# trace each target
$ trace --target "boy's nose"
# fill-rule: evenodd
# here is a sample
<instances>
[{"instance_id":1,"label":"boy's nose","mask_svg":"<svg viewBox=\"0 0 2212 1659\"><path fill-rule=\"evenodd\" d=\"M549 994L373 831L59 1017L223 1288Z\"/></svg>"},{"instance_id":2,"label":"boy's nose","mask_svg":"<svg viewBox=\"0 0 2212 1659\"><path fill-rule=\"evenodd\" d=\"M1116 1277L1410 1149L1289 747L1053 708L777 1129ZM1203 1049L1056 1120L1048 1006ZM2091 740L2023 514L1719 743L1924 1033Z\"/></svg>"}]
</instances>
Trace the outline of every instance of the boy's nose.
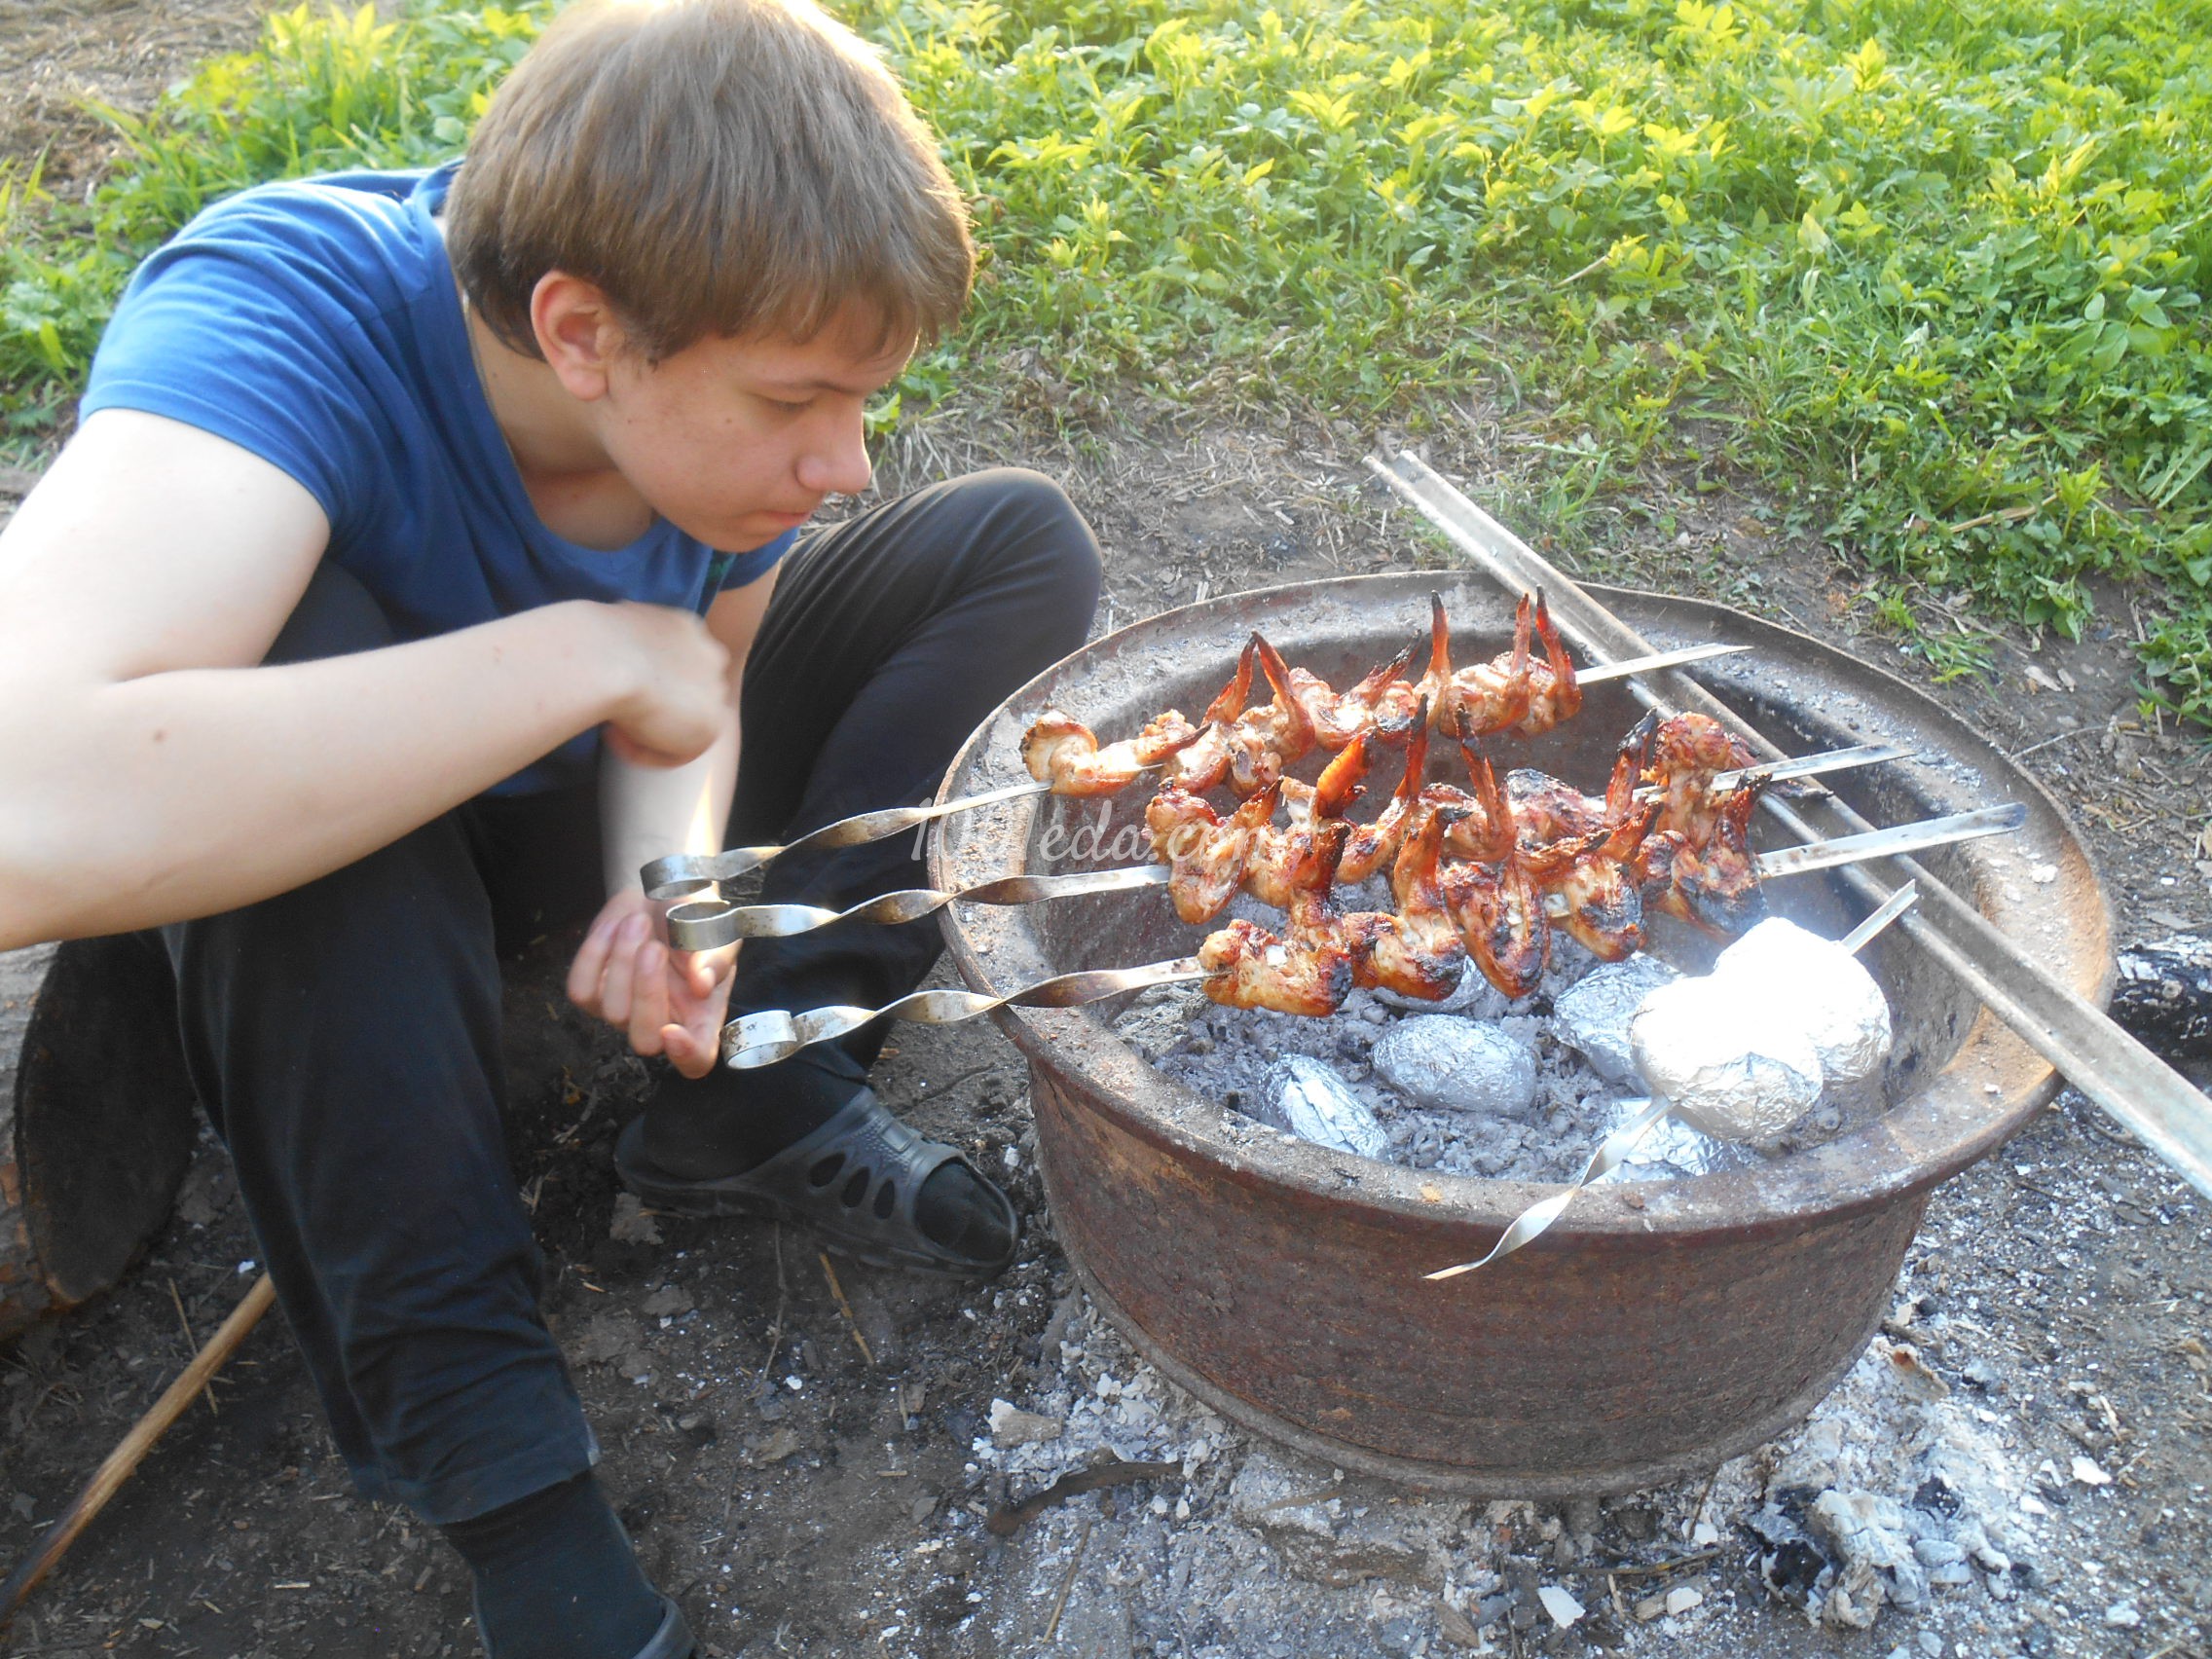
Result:
<instances>
[{"instance_id":1,"label":"boy's nose","mask_svg":"<svg viewBox=\"0 0 2212 1659\"><path fill-rule=\"evenodd\" d=\"M847 422L840 422L820 445L811 447L799 460L796 470L798 482L809 491L825 495L857 495L866 490L872 478L872 466L866 451L865 422L857 416Z\"/></svg>"}]
</instances>

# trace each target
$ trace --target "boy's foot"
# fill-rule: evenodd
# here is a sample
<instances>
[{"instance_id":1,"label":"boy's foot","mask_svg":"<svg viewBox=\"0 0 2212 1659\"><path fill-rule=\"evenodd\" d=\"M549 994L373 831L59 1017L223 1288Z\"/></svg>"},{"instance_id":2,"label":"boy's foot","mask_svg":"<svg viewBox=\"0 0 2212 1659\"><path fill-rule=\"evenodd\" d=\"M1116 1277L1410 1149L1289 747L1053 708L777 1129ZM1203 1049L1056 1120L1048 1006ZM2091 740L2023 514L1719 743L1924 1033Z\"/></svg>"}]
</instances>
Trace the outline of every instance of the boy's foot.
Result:
<instances>
[{"instance_id":1,"label":"boy's foot","mask_svg":"<svg viewBox=\"0 0 2212 1659\"><path fill-rule=\"evenodd\" d=\"M680 1609L646 1581L637 1565L631 1543L593 1475L588 1471L487 1514L440 1529L473 1569L475 1620L489 1659L690 1659L696 1644Z\"/></svg>"},{"instance_id":2,"label":"boy's foot","mask_svg":"<svg viewBox=\"0 0 2212 1659\"><path fill-rule=\"evenodd\" d=\"M1019 1226L1011 1202L956 1148L925 1139L892 1115L865 1086L816 1128L758 1163L729 1174L679 1174L654 1161L647 1149L647 1114L627 1125L617 1140L613 1161L624 1184L651 1207L692 1216L767 1215L810 1226L834 1249L873 1266L967 1278L987 1278L1003 1271L1013 1260Z\"/></svg>"}]
</instances>

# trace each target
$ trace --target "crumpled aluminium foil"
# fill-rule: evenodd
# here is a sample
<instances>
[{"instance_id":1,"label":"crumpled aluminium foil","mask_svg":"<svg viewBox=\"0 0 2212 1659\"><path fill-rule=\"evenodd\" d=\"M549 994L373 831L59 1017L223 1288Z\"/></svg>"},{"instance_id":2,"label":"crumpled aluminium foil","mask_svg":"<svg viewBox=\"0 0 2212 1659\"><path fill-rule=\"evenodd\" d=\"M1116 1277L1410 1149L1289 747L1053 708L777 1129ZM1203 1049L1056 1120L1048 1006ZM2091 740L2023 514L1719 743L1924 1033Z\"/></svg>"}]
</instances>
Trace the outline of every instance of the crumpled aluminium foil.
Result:
<instances>
[{"instance_id":1,"label":"crumpled aluminium foil","mask_svg":"<svg viewBox=\"0 0 2212 1659\"><path fill-rule=\"evenodd\" d=\"M1775 1139L1820 1102L1824 1070L1810 1035L1789 1015L1788 1004L1739 978L1715 974L1660 986L1646 997L1631 1024L1631 1042L1638 1067L1652 1093L1672 1101L1677 1118L1698 1131L1719 1139L1758 1143Z\"/></svg>"},{"instance_id":2,"label":"crumpled aluminium foil","mask_svg":"<svg viewBox=\"0 0 2212 1659\"><path fill-rule=\"evenodd\" d=\"M1366 1104L1353 1095L1330 1067L1306 1055L1282 1055L1269 1074L1261 1109L1253 1115L1273 1126L1324 1147L1381 1160L1389 1146L1386 1131Z\"/></svg>"},{"instance_id":3,"label":"crumpled aluminium foil","mask_svg":"<svg viewBox=\"0 0 2212 1659\"><path fill-rule=\"evenodd\" d=\"M1583 1056L1600 1075L1614 1083L1629 1083L1634 1076L1629 1031L1635 1013L1650 990L1682 977L1676 970L1656 958L1639 951L1622 963L1602 965L1554 1000L1554 1024L1557 1034Z\"/></svg>"},{"instance_id":4,"label":"crumpled aluminium foil","mask_svg":"<svg viewBox=\"0 0 2212 1659\"><path fill-rule=\"evenodd\" d=\"M1651 1126L1618 1166L1595 1178L1593 1184L1694 1176L1748 1166L1759 1161L1755 1151L1708 1136L1668 1116ZM1608 1134L1629 1125L1650 1103L1646 1098L1633 1097L1615 1101Z\"/></svg>"},{"instance_id":5,"label":"crumpled aluminium foil","mask_svg":"<svg viewBox=\"0 0 2212 1659\"><path fill-rule=\"evenodd\" d=\"M1835 943L1778 916L1757 924L1718 956L1714 977L1756 985L1771 999L1783 1000L1820 1056L1825 1081L1831 1087L1859 1084L1880 1075L1894 1042L1890 1010L1879 984L1860 961Z\"/></svg>"}]
</instances>

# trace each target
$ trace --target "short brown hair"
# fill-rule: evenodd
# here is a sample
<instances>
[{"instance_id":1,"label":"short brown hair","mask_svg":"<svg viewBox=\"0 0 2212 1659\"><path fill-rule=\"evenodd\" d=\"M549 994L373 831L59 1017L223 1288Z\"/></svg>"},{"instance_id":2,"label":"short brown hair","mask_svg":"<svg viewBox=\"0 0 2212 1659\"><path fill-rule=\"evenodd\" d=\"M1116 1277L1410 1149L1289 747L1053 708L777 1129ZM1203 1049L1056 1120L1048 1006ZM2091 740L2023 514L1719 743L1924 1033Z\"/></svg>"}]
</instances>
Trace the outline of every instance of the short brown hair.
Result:
<instances>
[{"instance_id":1,"label":"short brown hair","mask_svg":"<svg viewBox=\"0 0 2212 1659\"><path fill-rule=\"evenodd\" d=\"M855 303L874 314L886 347L910 330L927 344L955 324L969 290L974 257L965 208L928 132L870 46L806 0L595 0L559 16L504 82L477 129L447 202L449 253L463 288L486 322L510 347L536 355L529 303L537 280L553 269L585 278L605 290L635 346L656 361L709 335L776 334L803 342Z\"/></svg>"}]
</instances>

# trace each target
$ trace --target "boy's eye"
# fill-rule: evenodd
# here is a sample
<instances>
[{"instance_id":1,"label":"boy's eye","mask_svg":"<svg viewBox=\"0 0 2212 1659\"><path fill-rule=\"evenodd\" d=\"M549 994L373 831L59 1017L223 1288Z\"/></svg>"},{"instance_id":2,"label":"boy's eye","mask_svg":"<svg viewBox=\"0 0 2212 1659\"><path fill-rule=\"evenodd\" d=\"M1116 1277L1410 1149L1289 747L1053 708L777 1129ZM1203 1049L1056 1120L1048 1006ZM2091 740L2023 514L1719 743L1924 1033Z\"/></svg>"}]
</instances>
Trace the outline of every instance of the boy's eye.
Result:
<instances>
[{"instance_id":1,"label":"boy's eye","mask_svg":"<svg viewBox=\"0 0 2212 1659\"><path fill-rule=\"evenodd\" d=\"M768 402L773 409L782 414L793 416L805 413L811 406L811 400L793 401L770 398Z\"/></svg>"}]
</instances>

